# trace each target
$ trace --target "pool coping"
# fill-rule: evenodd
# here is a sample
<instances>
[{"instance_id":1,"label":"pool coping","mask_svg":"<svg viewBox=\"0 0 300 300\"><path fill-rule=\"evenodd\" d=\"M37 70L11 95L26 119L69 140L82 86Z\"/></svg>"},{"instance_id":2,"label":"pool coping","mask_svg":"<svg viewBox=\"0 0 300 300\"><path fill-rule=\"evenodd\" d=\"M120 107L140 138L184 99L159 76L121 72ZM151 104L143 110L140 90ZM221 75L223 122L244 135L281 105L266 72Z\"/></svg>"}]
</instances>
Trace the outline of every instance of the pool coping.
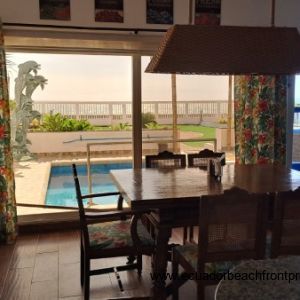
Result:
<instances>
[{"instance_id":1,"label":"pool coping","mask_svg":"<svg viewBox=\"0 0 300 300\"><path fill-rule=\"evenodd\" d=\"M19 206L18 208L19 212L23 211L23 213L18 215L18 224L36 224L46 222L65 220L71 221L78 220L78 208L76 205L73 210L67 210L63 207L59 208L43 207L25 207ZM73 163L80 165L86 165L87 163L86 157L81 159L69 159L53 161L37 161L34 163L44 163L45 165L43 174L40 182L41 189L41 193L36 194L34 203L29 203L27 204L45 205L47 192L48 187L51 173L51 168L54 166L67 166ZM132 161L132 157L118 157L116 158L95 158L91 159L91 164L96 164L100 162L119 162ZM115 209L117 205L105 204L100 205L93 205L92 208L96 208L100 210L108 210ZM124 201L124 208L128 208L128 204ZM26 204L27 202L23 203Z\"/></svg>"}]
</instances>

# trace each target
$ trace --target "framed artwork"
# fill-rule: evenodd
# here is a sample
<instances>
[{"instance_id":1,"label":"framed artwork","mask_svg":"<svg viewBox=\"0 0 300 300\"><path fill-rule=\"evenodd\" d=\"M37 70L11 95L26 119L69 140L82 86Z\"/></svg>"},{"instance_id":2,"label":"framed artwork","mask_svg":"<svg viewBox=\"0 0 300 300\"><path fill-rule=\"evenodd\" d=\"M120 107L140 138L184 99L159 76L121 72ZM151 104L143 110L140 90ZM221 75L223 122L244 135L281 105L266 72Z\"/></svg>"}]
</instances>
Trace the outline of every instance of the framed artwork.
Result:
<instances>
[{"instance_id":1,"label":"framed artwork","mask_svg":"<svg viewBox=\"0 0 300 300\"><path fill-rule=\"evenodd\" d=\"M146 16L148 25L149 24L173 24L173 0L147 0Z\"/></svg>"},{"instance_id":2,"label":"framed artwork","mask_svg":"<svg viewBox=\"0 0 300 300\"><path fill-rule=\"evenodd\" d=\"M65 20L69 20L71 19L70 14L70 0L39 0L40 15L40 19Z\"/></svg>"},{"instance_id":3,"label":"framed artwork","mask_svg":"<svg viewBox=\"0 0 300 300\"><path fill-rule=\"evenodd\" d=\"M98 22L110 22L123 23L124 21L124 15L123 0L95 0L95 21Z\"/></svg>"},{"instance_id":4,"label":"framed artwork","mask_svg":"<svg viewBox=\"0 0 300 300\"><path fill-rule=\"evenodd\" d=\"M221 0L195 0L195 24L202 25L220 25L221 2Z\"/></svg>"}]
</instances>

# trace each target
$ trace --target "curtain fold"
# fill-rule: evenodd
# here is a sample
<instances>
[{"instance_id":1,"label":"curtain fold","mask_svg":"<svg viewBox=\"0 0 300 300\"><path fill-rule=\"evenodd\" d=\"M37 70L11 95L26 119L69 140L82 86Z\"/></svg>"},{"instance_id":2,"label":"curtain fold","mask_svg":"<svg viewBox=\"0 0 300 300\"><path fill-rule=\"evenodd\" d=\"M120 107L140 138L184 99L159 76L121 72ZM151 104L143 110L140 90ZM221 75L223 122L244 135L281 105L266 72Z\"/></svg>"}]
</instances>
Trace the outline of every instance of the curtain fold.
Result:
<instances>
[{"instance_id":1,"label":"curtain fold","mask_svg":"<svg viewBox=\"0 0 300 300\"><path fill-rule=\"evenodd\" d=\"M9 104L8 85L3 37L2 30L0 21L0 243L10 243L15 240L17 233L17 219L15 193L15 186L13 168L13 161L10 140L10 117Z\"/></svg>"},{"instance_id":2,"label":"curtain fold","mask_svg":"<svg viewBox=\"0 0 300 300\"><path fill-rule=\"evenodd\" d=\"M235 147L236 163L241 164L260 164L273 163L286 164L286 122L287 100L287 76L273 76L251 75L245 76L236 76L234 84L235 114Z\"/></svg>"}]
</instances>

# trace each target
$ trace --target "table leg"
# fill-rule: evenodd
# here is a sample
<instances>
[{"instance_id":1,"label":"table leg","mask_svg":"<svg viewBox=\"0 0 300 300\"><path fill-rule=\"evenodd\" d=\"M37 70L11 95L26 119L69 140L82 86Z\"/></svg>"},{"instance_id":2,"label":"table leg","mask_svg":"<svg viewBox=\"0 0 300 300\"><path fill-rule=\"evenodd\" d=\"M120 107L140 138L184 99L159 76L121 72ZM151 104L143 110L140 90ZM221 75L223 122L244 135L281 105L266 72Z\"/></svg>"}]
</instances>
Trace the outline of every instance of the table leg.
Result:
<instances>
[{"instance_id":1,"label":"table leg","mask_svg":"<svg viewBox=\"0 0 300 300\"><path fill-rule=\"evenodd\" d=\"M159 226L156 239L156 250L154 256L152 269L153 287L152 289L153 299L157 300L166 299L166 294L165 285L167 268L168 254L168 244L171 234L172 229L169 227L161 227Z\"/></svg>"}]
</instances>

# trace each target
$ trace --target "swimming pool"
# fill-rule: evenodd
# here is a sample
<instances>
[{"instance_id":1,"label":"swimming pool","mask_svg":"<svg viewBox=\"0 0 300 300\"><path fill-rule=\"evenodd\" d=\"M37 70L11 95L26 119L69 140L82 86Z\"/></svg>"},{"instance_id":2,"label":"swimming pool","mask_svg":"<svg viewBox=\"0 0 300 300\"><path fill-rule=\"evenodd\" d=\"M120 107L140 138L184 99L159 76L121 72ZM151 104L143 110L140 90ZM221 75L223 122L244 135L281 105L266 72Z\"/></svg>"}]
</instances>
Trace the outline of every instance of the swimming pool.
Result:
<instances>
[{"instance_id":1,"label":"swimming pool","mask_svg":"<svg viewBox=\"0 0 300 300\"><path fill-rule=\"evenodd\" d=\"M71 166L52 166L50 176L46 197L45 204L50 205L74 207L77 207L77 203L74 182L72 174L72 167ZM109 174L110 170L123 169L127 169L132 168L132 163L128 162L122 162L118 163L104 163L91 165L92 183L92 189L93 193L106 192L113 192L117 191L117 187L114 184ZM82 194L88 194L88 186L87 169L86 165L77 165L78 178L80 182ZM117 203L118 196L107 196L109 197L95 198L92 201L97 204L104 204L104 205Z\"/></svg>"}]
</instances>

